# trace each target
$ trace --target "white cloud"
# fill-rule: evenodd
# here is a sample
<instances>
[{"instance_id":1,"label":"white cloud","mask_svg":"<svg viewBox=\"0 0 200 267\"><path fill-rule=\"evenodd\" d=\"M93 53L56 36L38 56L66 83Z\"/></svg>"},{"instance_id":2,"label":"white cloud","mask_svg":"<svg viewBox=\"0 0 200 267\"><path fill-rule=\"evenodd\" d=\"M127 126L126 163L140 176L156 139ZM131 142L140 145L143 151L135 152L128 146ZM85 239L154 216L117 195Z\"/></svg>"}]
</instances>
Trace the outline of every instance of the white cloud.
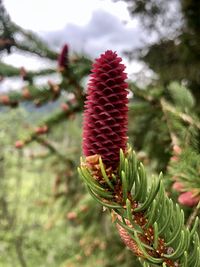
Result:
<instances>
[{"instance_id":1,"label":"white cloud","mask_svg":"<svg viewBox=\"0 0 200 267\"><path fill-rule=\"evenodd\" d=\"M85 53L95 58L100 53L108 49L113 49L120 53L124 50L127 49L138 47L142 45L141 39L143 38L142 33L137 25L130 27L126 24L121 21L117 16L113 15L106 11L101 10L94 11L90 20L87 24L82 26L70 23L68 24L61 30L44 33L42 34L48 42L54 44L54 46L57 50L63 43L68 43L72 50Z\"/></svg>"},{"instance_id":2,"label":"white cloud","mask_svg":"<svg viewBox=\"0 0 200 267\"><path fill-rule=\"evenodd\" d=\"M59 0L55 1L47 0L4 0L4 3L10 15L12 20L24 28L32 30L37 33L48 41L50 45L59 50L61 45L66 42L70 45L72 50L85 53L90 55L95 56L107 49L113 49L117 51L138 46L139 44L140 33L137 21L130 18L126 3L122 1L113 2L112 0ZM11 56L5 61L8 62L15 59ZM32 68L37 65L32 59L33 64L29 64ZM24 64L27 65L27 60L24 60Z\"/></svg>"},{"instance_id":3,"label":"white cloud","mask_svg":"<svg viewBox=\"0 0 200 267\"><path fill-rule=\"evenodd\" d=\"M69 23L73 23L77 25L83 25L87 23L91 18L93 11L98 9L109 10L110 13L118 16L120 19L125 20L129 19L129 15L127 9L127 5L122 1L115 3L111 0L58 0L54 1L48 0L4 0L4 3L8 11L12 18L15 22L23 27L37 31L48 31L57 30L62 28Z\"/></svg>"}]
</instances>

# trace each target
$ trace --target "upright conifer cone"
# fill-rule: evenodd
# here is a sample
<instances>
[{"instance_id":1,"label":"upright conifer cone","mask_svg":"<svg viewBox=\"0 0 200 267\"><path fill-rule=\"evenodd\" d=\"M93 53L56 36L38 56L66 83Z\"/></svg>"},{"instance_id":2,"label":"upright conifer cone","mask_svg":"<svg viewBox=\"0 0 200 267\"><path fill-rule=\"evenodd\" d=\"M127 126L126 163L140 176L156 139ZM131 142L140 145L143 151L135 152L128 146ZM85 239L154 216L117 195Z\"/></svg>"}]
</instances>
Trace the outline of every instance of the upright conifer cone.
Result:
<instances>
[{"instance_id":1,"label":"upright conifer cone","mask_svg":"<svg viewBox=\"0 0 200 267\"><path fill-rule=\"evenodd\" d=\"M67 44L65 44L62 48L62 49L58 57L58 65L59 71L63 71L68 68L68 61L69 61L68 57L68 53L69 49Z\"/></svg>"},{"instance_id":2,"label":"upright conifer cone","mask_svg":"<svg viewBox=\"0 0 200 267\"><path fill-rule=\"evenodd\" d=\"M126 151L127 137L128 111L128 106L127 108L128 101L127 97L128 91L127 92L128 85L125 81L128 75L124 72L125 66L119 62L123 61L115 52L108 50L97 59L93 65L92 72L88 85L87 92L87 97L85 105L83 128L83 152L85 156L100 155L104 163L107 168L112 167L113 171L117 168L119 161L119 152L120 148Z\"/></svg>"}]
</instances>

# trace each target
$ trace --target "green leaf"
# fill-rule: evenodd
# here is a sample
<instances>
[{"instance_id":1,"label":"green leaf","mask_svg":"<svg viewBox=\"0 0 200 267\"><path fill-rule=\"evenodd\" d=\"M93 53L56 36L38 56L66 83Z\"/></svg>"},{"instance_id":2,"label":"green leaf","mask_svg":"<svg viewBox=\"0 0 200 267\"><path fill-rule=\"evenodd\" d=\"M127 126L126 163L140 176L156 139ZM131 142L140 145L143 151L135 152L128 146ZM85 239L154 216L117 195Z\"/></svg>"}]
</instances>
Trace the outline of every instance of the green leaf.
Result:
<instances>
[{"instance_id":1,"label":"green leaf","mask_svg":"<svg viewBox=\"0 0 200 267\"><path fill-rule=\"evenodd\" d=\"M101 172L103 176L104 179L111 189L114 190L114 187L109 179L109 178L106 173L103 163L101 157L99 159L100 169L101 167Z\"/></svg>"}]
</instances>

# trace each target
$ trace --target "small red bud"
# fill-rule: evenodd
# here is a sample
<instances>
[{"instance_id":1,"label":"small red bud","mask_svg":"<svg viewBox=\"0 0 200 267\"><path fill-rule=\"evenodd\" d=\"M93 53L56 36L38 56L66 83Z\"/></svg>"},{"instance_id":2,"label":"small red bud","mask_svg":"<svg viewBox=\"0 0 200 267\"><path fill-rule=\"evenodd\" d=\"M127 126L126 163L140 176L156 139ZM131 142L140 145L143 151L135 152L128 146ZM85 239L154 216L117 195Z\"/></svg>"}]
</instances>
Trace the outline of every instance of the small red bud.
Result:
<instances>
[{"instance_id":1,"label":"small red bud","mask_svg":"<svg viewBox=\"0 0 200 267\"><path fill-rule=\"evenodd\" d=\"M182 183L180 182L175 182L172 187L175 191L179 192L183 192L184 188Z\"/></svg>"},{"instance_id":2,"label":"small red bud","mask_svg":"<svg viewBox=\"0 0 200 267\"><path fill-rule=\"evenodd\" d=\"M180 195L178 199L178 202L182 205L190 207L192 207L196 205L197 205L200 200L200 196L194 196L192 192L190 190L189 192L185 192L181 194Z\"/></svg>"},{"instance_id":3,"label":"small red bud","mask_svg":"<svg viewBox=\"0 0 200 267\"><path fill-rule=\"evenodd\" d=\"M180 161L179 160L179 157L177 156L172 156L171 159L171 161L176 162Z\"/></svg>"},{"instance_id":4,"label":"small red bud","mask_svg":"<svg viewBox=\"0 0 200 267\"><path fill-rule=\"evenodd\" d=\"M22 91L22 95L24 99L30 99L31 97L31 95L29 89L25 87Z\"/></svg>"},{"instance_id":5,"label":"small red bud","mask_svg":"<svg viewBox=\"0 0 200 267\"><path fill-rule=\"evenodd\" d=\"M10 104L10 100L9 96L5 95L1 95L0 98L0 103L4 104L5 105L9 105Z\"/></svg>"},{"instance_id":6,"label":"small red bud","mask_svg":"<svg viewBox=\"0 0 200 267\"><path fill-rule=\"evenodd\" d=\"M24 147L24 142L21 140L17 140L15 144L15 148L20 149Z\"/></svg>"},{"instance_id":7,"label":"small red bud","mask_svg":"<svg viewBox=\"0 0 200 267\"><path fill-rule=\"evenodd\" d=\"M40 134L44 134L48 132L48 126L47 125L43 125L45 126L38 127L35 129L35 133Z\"/></svg>"},{"instance_id":8,"label":"small red bud","mask_svg":"<svg viewBox=\"0 0 200 267\"><path fill-rule=\"evenodd\" d=\"M72 211L73 212L68 212L67 215L67 219L72 221L76 219L77 217L77 213Z\"/></svg>"},{"instance_id":9,"label":"small red bud","mask_svg":"<svg viewBox=\"0 0 200 267\"><path fill-rule=\"evenodd\" d=\"M69 110L69 108L68 104L65 103L61 103L60 108L61 106L61 109L65 112Z\"/></svg>"},{"instance_id":10,"label":"small red bud","mask_svg":"<svg viewBox=\"0 0 200 267\"><path fill-rule=\"evenodd\" d=\"M175 155L180 155L182 151L183 150L179 147L181 146L175 145L173 147L173 151Z\"/></svg>"},{"instance_id":11,"label":"small red bud","mask_svg":"<svg viewBox=\"0 0 200 267\"><path fill-rule=\"evenodd\" d=\"M60 72L61 70L61 72L65 70L66 68L67 70L68 64L68 49L69 51L68 46L66 43L62 48L60 55L59 53L58 62L58 68Z\"/></svg>"}]
</instances>

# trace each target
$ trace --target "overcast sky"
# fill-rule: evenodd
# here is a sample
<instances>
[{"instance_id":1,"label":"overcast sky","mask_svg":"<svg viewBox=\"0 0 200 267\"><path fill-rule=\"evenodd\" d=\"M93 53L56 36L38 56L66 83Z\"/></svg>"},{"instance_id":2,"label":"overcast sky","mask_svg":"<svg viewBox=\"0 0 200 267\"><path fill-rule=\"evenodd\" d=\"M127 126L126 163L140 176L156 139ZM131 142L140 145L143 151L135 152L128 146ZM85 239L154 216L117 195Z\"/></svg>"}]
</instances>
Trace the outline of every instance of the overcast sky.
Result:
<instances>
[{"instance_id":1,"label":"overcast sky","mask_svg":"<svg viewBox=\"0 0 200 267\"><path fill-rule=\"evenodd\" d=\"M95 56L107 49L113 49L119 52L128 48L141 46L143 39L142 32L137 20L130 18L127 8L127 4L122 1L114 2L110 0L58 0L54 1L50 0L3 0L5 6L13 21L26 29L29 29L36 32L52 45L59 50L63 43L67 42L70 46L72 50L84 52L94 57Z\"/></svg>"},{"instance_id":2,"label":"overcast sky","mask_svg":"<svg viewBox=\"0 0 200 267\"><path fill-rule=\"evenodd\" d=\"M82 52L92 57L96 57L101 53L108 49L116 50L120 56L124 50L138 47L143 44L145 37L142 33L138 20L130 18L127 8L127 4L122 1L114 2L110 0L58 0L54 1L50 0L3 0L5 6L13 21L24 28L31 30L39 34L42 38L48 42L50 46L59 51L61 46L65 43L68 43L72 51ZM35 58L22 57L22 55L16 55L12 54L3 58L3 61L18 67L23 65L28 69L38 69L43 63ZM141 64L135 62L129 65L128 72L134 73L140 71Z\"/></svg>"},{"instance_id":3,"label":"overcast sky","mask_svg":"<svg viewBox=\"0 0 200 267\"><path fill-rule=\"evenodd\" d=\"M22 26L31 29L35 31L50 31L57 30L61 29L69 23L73 23L77 25L86 25L90 21L94 11L100 9L106 11L116 16L121 20L125 20L129 19L129 15L127 10L127 6L123 1L119 1L114 3L110 0L59 0L55 1L47 0L3 0L6 7L13 20Z\"/></svg>"}]
</instances>

